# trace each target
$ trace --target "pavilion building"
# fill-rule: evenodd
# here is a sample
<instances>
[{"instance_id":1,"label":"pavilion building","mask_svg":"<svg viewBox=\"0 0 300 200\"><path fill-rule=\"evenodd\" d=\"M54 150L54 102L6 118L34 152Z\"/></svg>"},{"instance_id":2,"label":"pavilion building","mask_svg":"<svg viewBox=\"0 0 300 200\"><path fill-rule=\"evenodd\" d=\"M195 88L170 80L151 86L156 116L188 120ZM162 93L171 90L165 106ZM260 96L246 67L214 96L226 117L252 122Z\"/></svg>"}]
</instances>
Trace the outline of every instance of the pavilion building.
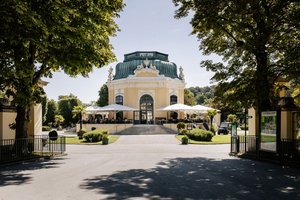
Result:
<instances>
[{"instance_id":1,"label":"pavilion building","mask_svg":"<svg viewBox=\"0 0 300 200\"><path fill-rule=\"evenodd\" d=\"M173 113L159 111L159 109L177 103L184 104L184 89L186 84L184 78L182 66L179 69L179 76L177 72L177 65L174 63L169 61L167 54L154 51L138 51L124 55L124 61L117 64L115 70L115 74L113 74L113 69L110 68L107 82L109 98L109 104L119 104L128 106L137 109L133 112L120 112L114 113L114 115L109 118L132 120L134 124L151 124L156 123L161 120L165 120L169 118L177 119L183 117L177 115L182 113L171 112Z\"/></svg>"}]
</instances>

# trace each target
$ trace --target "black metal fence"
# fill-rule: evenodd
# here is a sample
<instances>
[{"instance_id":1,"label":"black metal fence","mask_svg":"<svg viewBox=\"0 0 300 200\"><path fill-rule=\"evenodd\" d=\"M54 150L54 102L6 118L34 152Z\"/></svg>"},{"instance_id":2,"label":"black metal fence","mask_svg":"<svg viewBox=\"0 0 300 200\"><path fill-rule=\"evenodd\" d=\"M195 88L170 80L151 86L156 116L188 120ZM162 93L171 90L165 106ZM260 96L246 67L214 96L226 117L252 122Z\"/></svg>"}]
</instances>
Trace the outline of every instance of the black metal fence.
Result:
<instances>
[{"instance_id":1,"label":"black metal fence","mask_svg":"<svg viewBox=\"0 0 300 200\"><path fill-rule=\"evenodd\" d=\"M300 139L281 139L281 140L277 142L277 151L275 152L270 152L262 150L260 150L259 143L259 138L256 136L232 136L231 139L231 148L230 150L231 154L239 154L253 156L258 159L265 159L279 162L283 164L293 164L300 165Z\"/></svg>"},{"instance_id":2,"label":"black metal fence","mask_svg":"<svg viewBox=\"0 0 300 200\"><path fill-rule=\"evenodd\" d=\"M66 150L66 141L65 137L61 136L55 138L51 138L43 135L38 135L40 136L35 136L30 138L18 139L10 139L0 140L0 163L4 163L23 160L39 157L46 156L51 156L64 153Z\"/></svg>"}]
</instances>

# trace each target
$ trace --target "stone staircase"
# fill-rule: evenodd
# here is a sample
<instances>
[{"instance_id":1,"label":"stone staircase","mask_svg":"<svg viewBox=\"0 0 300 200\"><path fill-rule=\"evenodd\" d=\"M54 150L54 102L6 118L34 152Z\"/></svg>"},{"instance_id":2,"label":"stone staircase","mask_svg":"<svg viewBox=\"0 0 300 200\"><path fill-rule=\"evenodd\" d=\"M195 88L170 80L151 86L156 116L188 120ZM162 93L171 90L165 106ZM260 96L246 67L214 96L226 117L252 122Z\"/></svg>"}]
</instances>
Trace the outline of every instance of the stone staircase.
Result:
<instances>
[{"instance_id":1,"label":"stone staircase","mask_svg":"<svg viewBox=\"0 0 300 200\"><path fill-rule=\"evenodd\" d=\"M177 134L177 132L171 129L165 127L161 125L135 125L131 127L121 131L115 134L120 135L156 135L169 134L173 134L173 135Z\"/></svg>"}]
</instances>

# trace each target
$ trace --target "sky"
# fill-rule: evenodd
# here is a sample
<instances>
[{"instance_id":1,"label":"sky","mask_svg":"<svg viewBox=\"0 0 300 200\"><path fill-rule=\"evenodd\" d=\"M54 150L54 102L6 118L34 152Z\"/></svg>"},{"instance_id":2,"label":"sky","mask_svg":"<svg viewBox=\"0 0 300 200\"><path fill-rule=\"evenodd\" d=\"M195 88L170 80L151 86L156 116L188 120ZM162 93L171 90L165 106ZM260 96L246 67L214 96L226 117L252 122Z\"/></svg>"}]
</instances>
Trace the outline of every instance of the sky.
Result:
<instances>
[{"instance_id":1,"label":"sky","mask_svg":"<svg viewBox=\"0 0 300 200\"><path fill-rule=\"evenodd\" d=\"M53 77L42 79L50 83L44 88L48 98L58 100L58 96L63 95L67 95L71 93L78 97L83 103L91 103L91 101L95 101L99 98L98 93L102 85L106 83L108 75L108 70L111 65L115 69L116 63L124 61L124 54L139 51L158 51L169 55L169 61L176 63L177 67L182 66L185 77L186 87L197 86L202 87L207 86L212 84L210 79L214 74L200 67L200 62L204 60L211 59L215 61L221 61L220 58L214 55L208 56L204 56L199 49L199 41L195 35L191 35L192 27L190 23L192 15L181 19L175 19L174 15L176 8L171 0L125 0L124 2L126 5L116 22L121 30L115 37L111 38L111 43L114 48L114 52L118 61L98 69L94 68L93 72L89 73L89 78L80 77L72 78L62 72L54 72Z\"/></svg>"}]
</instances>

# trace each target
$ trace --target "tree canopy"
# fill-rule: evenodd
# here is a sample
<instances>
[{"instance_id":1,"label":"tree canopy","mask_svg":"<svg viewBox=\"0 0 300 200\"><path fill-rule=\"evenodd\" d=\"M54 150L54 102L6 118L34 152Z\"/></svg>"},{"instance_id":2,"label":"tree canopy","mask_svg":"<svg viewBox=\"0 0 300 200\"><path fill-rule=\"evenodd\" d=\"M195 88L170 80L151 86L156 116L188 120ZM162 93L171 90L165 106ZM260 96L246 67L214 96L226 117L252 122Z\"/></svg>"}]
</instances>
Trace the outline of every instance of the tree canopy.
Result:
<instances>
[{"instance_id":1,"label":"tree canopy","mask_svg":"<svg viewBox=\"0 0 300 200\"><path fill-rule=\"evenodd\" d=\"M79 118L77 115L74 119L72 110L73 112L74 107L83 105L82 104L82 103L77 97L72 94L68 95L63 95L59 96L58 105L58 110L59 114L63 116L65 125L75 124L78 122Z\"/></svg>"},{"instance_id":2,"label":"tree canopy","mask_svg":"<svg viewBox=\"0 0 300 200\"><path fill-rule=\"evenodd\" d=\"M32 104L40 101L40 97L43 93L40 80L43 77L51 77L51 73L60 69L71 76L75 76L79 74L86 76L94 67L102 67L115 59L110 42L110 37L115 35L118 28L114 21L123 7L122 0L99 0L91 1L67 0L61 1L55 0L51 1L45 0L38 1L26 0L22 1L16 0L1 0L0 5L0 81L0 90L6 89L6 95L13 96L13 103L17 106L16 131L16 138L27 137L27 133L29 118L29 109Z\"/></svg>"},{"instance_id":3,"label":"tree canopy","mask_svg":"<svg viewBox=\"0 0 300 200\"><path fill-rule=\"evenodd\" d=\"M242 1L234 0L173 0L174 4L179 7L175 14L176 18L186 17L191 10L194 14L191 23L193 29L192 33L197 35L200 41L200 48L206 55L215 53L222 57L224 62L220 63L214 63L210 60L203 61L200 65L214 72L213 80L218 83L215 94L224 102L228 102L233 103L238 101L242 106L255 106L258 111L270 109L278 103L274 99L274 84L279 77L283 77L292 82L299 85L300 64L299 60L300 56L300 25L299 21L300 17L300 5L298 0L246 0Z\"/></svg>"},{"instance_id":4,"label":"tree canopy","mask_svg":"<svg viewBox=\"0 0 300 200\"><path fill-rule=\"evenodd\" d=\"M196 103L194 95L189 89L184 89L184 104L194 106L192 105L196 105Z\"/></svg>"},{"instance_id":5,"label":"tree canopy","mask_svg":"<svg viewBox=\"0 0 300 200\"><path fill-rule=\"evenodd\" d=\"M106 84L104 84L101 87L100 91L99 89L99 98L96 103L97 103L97 105L102 107L103 106L109 105L108 104L108 88Z\"/></svg>"}]
</instances>

